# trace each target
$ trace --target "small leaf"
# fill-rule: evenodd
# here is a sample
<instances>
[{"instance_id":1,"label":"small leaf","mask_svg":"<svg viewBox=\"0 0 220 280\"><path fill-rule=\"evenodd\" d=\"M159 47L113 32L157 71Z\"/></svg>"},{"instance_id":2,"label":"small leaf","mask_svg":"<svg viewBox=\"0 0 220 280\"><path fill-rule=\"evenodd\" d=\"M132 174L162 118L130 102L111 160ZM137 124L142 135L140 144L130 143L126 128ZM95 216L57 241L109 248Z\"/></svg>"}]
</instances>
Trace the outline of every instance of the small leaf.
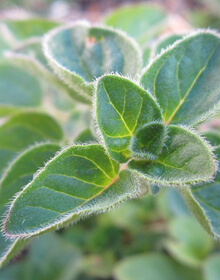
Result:
<instances>
[{"instance_id":1,"label":"small leaf","mask_svg":"<svg viewBox=\"0 0 220 280\"><path fill-rule=\"evenodd\" d=\"M141 64L141 55L137 46L136 43L119 32L109 28L92 26L84 22L76 22L74 24L55 29L47 34L44 41L44 52L51 66L61 79L65 82L78 94L90 100L92 95L94 80L104 74L104 73L114 71L126 75L133 76L140 70Z\"/></svg>"},{"instance_id":2,"label":"small leaf","mask_svg":"<svg viewBox=\"0 0 220 280\"><path fill-rule=\"evenodd\" d=\"M24 69L21 68L14 65L8 61L2 61L0 64L0 116L2 116L22 108L32 108L39 107L42 102L42 89L40 81L33 75Z\"/></svg>"},{"instance_id":3,"label":"small leaf","mask_svg":"<svg viewBox=\"0 0 220 280\"><path fill-rule=\"evenodd\" d=\"M151 123L145 125L137 131L135 135L132 137L131 142L131 148L132 156L135 156L141 158L152 159L150 160L156 159L158 155L161 151L165 138L166 134L165 126L161 123Z\"/></svg>"},{"instance_id":4,"label":"small leaf","mask_svg":"<svg viewBox=\"0 0 220 280\"><path fill-rule=\"evenodd\" d=\"M1 157L0 166L0 177L3 170L7 167L8 163L12 160L17 153L34 144L38 142L49 141L58 141L62 140L63 134L61 129L57 122L48 115L47 114L31 112L26 112L14 115L5 122L0 128L0 159Z\"/></svg>"},{"instance_id":5,"label":"small leaf","mask_svg":"<svg viewBox=\"0 0 220 280\"><path fill-rule=\"evenodd\" d=\"M151 96L147 92L129 80L115 75L106 75L99 79L97 83L96 94L96 115L98 126L104 139L107 150L112 157L120 162L124 162L128 160L130 156L129 146L131 137L135 134L138 129L147 123L157 120L161 121L161 113L158 106Z\"/></svg>"},{"instance_id":6,"label":"small leaf","mask_svg":"<svg viewBox=\"0 0 220 280\"><path fill-rule=\"evenodd\" d=\"M184 128L176 126L168 126L168 137L161 152L156 161L138 161L132 160L128 166L132 169L146 177L148 180L160 185L180 185L205 181L212 179L215 175L215 163L209 147L201 138L192 132Z\"/></svg>"},{"instance_id":7,"label":"small leaf","mask_svg":"<svg viewBox=\"0 0 220 280\"><path fill-rule=\"evenodd\" d=\"M163 118L165 123L180 124L188 125L192 126L203 121L219 106L220 94L220 82L219 78L220 72L220 40L219 35L211 31L199 31L190 35L179 41L154 60L145 71L141 79L142 85L152 93L157 99L163 111Z\"/></svg>"},{"instance_id":8,"label":"small leaf","mask_svg":"<svg viewBox=\"0 0 220 280\"><path fill-rule=\"evenodd\" d=\"M3 21L3 23L12 35L17 41L21 41L26 40L31 38L42 37L45 33L54 28L58 26L59 24L58 22L52 21L46 19L38 18L29 18L31 19L17 20L7 20Z\"/></svg>"},{"instance_id":9,"label":"small leaf","mask_svg":"<svg viewBox=\"0 0 220 280\"><path fill-rule=\"evenodd\" d=\"M154 279L163 280L168 280L166 279L173 280L200 280L201 278L199 271L185 267L176 262L167 256L162 254L156 253L146 254L138 255L126 258L117 264L115 271L115 276L117 280L135 280L133 279L142 280L156 280Z\"/></svg>"},{"instance_id":10,"label":"small leaf","mask_svg":"<svg viewBox=\"0 0 220 280\"><path fill-rule=\"evenodd\" d=\"M108 209L130 197L138 195L138 183L130 171L122 171L118 179L119 165L108 157L103 149L100 145L92 144L87 146L73 146L64 150L50 161L34 179L24 189L15 199L11 205L5 224L5 231L7 236L14 237L28 237L39 234L46 231L59 228L82 217L92 213L96 213Z\"/></svg>"},{"instance_id":11,"label":"small leaf","mask_svg":"<svg viewBox=\"0 0 220 280\"><path fill-rule=\"evenodd\" d=\"M142 44L156 36L163 29L165 25L166 13L160 8L152 5L146 4L140 4L136 5L132 5L120 8L115 10L111 13L104 19L106 24L122 30L127 33L131 36L135 38L140 44Z\"/></svg>"},{"instance_id":12,"label":"small leaf","mask_svg":"<svg viewBox=\"0 0 220 280\"><path fill-rule=\"evenodd\" d=\"M21 191L22 187L28 183L33 178L33 174L49 160L59 150L59 146L55 144L46 143L44 144L39 144L30 148L24 152L19 155L13 162L6 171L0 183L0 215L1 217L6 210L7 206L11 199L17 192ZM2 234L0 234L0 267L4 265L16 254L30 241L28 240L24 240L20 241L17 239L13 241L9 239L6 240Z\"/></svg>"}]
</instances>

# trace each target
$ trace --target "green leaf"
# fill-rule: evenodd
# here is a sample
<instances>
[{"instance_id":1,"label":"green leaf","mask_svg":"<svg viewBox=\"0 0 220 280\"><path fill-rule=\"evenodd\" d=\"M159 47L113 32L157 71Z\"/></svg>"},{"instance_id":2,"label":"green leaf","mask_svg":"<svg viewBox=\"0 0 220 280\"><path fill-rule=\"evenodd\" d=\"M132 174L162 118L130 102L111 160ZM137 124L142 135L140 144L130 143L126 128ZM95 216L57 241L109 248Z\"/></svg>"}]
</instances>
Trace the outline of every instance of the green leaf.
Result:
<instances>
[{"instance_id":1,"label":"green leaf","mask_svg":"<svg viewBox=\"0 0 220 280\"><path fill-rule=\"evenodd\" d=\"M54 21L49 20L40 18L29 18L31 19L17 20L7 20L3 22L3 23L11 34L17 41L21 41L29 39L35 37L42 37L45 33L59 25L59 23Z\"/></svg>"},{"instance_id":2,"label":"green leaf","mask_svg":"<svg viewBox=\"0 0 220 280\"><path fill-rule=\"evenodd\" d=\"M34 144L38 142L49 141L61 141L63 136L61 129L57 122L48 115L43 113L25 112L14 115L10 118L4 123L0 127L0 159L1 157L0 166L0 178L2 172L7 166L10 161L14 158L17 153Z\"/></svg>"},{"instance_id":3,"label":"green leaf","mask_svg":"<svg viewBox=\"0 0 220 280\"><path fill-rule=\"evenodd\" d=\"M182 185L192 183L198 183L212 179L215 175L215 163L209 146L196 134L182 127L171 125L167 127L168 132L168 136L161 153L159 155L157 160L153 161L138 161L132 160L128 166L132 169L141 174L148 180L160 185Z\"/></svg>"},{"instance_id":4,"label":"green leaf","mask_svg":"<svg viewBox=\"0 0 220 280\"><path fill-rule=\"evenodd\" d=\"M219 279L220 271L220 254L218 253L211 255L205 262L203 266L204 279L207 280L217 280Z\"/></svg>"},{"instance_id":5,"label":"green leaf","mask_svg":"<svg viewBox=\"0 0 220 280\"><path fill-rule=\"evenodd\" d=\"M201 278L199 271L185 267L174 261L170 258L168 256L157 253L149 254L138 255L126 258L120 262L118 264L115 269L115 276L117 280L135 280L133 279L142 280L156 280L154 279L163 280L200 280Z\"/></svg>"},{"instance_id":6,"label":"green leaf","mask_svg":"<svg viewBox=\"0 0 220 280\"><path fill-rule=\"evenodd\" d=\"M213 246L213 241L211 238L204 230L195 220L192 216L183 216L172 220L169 226L169 234L170 238L165 241L165 246L168 250L171 255L184 264L194 267L199 267L202 263L205 258L210 252Z\"/></svg>"},{"instance_id":7,"label":"green leaf","mask_svg":"<svg viewBox=\"0 0 220 280\"><path fill-rule=\"evenodd\" d=\"M108 209L130 197L138 195L139 186L133 174L128 171L124 171L118 176L119 165L108 157L101 145L92 144L85 146L73 146L64 150L52 159L24 189L15 199L12 203L4 226L6 235L12 237L28 237L39 234L43 232L59 228L82 217L92 213L102 212Z\"/></svg>"},{"instance_id":8,"label":"green leaf","mask_svg":"<svg viewBox=\"0 0 220 280\"><path fill-rule=\"evenodd\" d=\"M17 192L21 191L22 187L32 180L33 174L49 160L53 157L60 147L55 144L46 143L44 144L39 144L30 148L19 155L13 162L6 171L0 182L0 214L1 218L7 207L7 206L11 199ZM22 240L20 241L17 239L13 241L9 239L6 240L2 234L0 234L0 267L4 265L16 254L26 245L29 240Z\"/></svg>"},{"instance_id":9,"label":"green leaf","mask_svg":"<svg viewBox=\"0 0 220 280\"><path fill-rule=\"evenodd\" d=\"M40 81L33 75L26 70L21 68L14 65L9 61L4 61L0 62L0 116L10 113L19 109L26 108L35 108L40 106L42 102L42 89Z\"/></svg>"},{"instance_id":10,"label":"green leaf","mask_svg":"<svg viewBox=\"0 0 220 280\"><path fill-rule=\"evenodd\" d=\"M136 133L131 139L131 148L132 156L136 157L149 159L153 160L157 158L162 149L163 144L166 136L166 132L165 127L162 123L157 123L153 123L147 124L140 128Z\"/></svg>"},{"instance_id":11,"label":"green leaf","mask_svg":"<svg viewBox=\"0 0 220 280\"><path fill-rule=\"evenodd\" d=\"M166 14L162 9L156 6L151 5L147 4L139 4L137 5L132 5L123 7L115 10L111 13L104 19L106 24L122 30L127 33L134 38L141 44L145 43L148 40L154 37L162 31L165 25Z\"/></svg>"},{"instance_id":12,"label":"green leaf","mask_svg":"<svg viewBox=\"0 0 220 280\"><path fill-rule=\"evenodd\" d=\"M140 80L143 86L151 92L157 99L163 111L163 115L164 123L181 124L193 126L203 121L219 107L220 93L220 82L219 78L220 72L220 40L219 35L211 31L200 31L188 36L173 45L154 60L144 72Z\"/></svg>"},{"instance_id":13,"label":"green leaf","mask_svg":"<svg viewBox=\"0 0 220 280\"><path fill-rule=\"evenodd\" d=\"M96 115L98 126L104 139L105 145L109 153L112 157L120 162L124 162L128 160L130 156L129 146L131 137L135 134L138 129L147 123L157 120L160 121L162 117L159 107L151 96L144 90L129 80L115 75L106 75L99 79L97 83L96 94Z\"/></svg>"},{"instance_id":14,"label":"green leaf","mask_svg":"<svg viewBox=\"0 0 220 280\"><path fill-rule=\"evenodd\" d=\"M91 26L84 22L76 22L74 24L55 29L47 34L44 40L44 52L51 66L61 79L65 82L79 95L91 100L94 80L107 72L118 72L125 75L133 76L140 70L141 64L141 55L135 41L134 41L117 31L105 27Z\"/></svg>"}]
</instances>

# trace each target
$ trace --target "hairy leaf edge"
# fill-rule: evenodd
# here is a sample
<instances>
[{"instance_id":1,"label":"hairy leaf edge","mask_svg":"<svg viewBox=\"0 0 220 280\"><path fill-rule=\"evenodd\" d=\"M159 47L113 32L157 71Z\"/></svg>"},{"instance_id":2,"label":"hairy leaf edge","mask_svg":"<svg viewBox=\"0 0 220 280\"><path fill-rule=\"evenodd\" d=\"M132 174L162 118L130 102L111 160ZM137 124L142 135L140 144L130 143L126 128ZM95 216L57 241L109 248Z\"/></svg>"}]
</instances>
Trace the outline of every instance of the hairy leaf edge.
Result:
<instances>
[{"instance_id":1,"label":"hairy leaf edge","mask_svg":"<svg viewBox=\"0 0 220 280\"><path fill-rule=\"evenodd\" d=\"M208 183L213 182L219 169L218 162L218 161L215 154L214 153L215 147L211 146L211 144L204 138L206 137L201 136L198 131L197 131L193 128L182 125L172 125L170 126L180 127L197 136L209 150L210 151L213 162L214 168L214 172L213 176L209 179L205 181L204 180L196 179L193 181L181 183L181 180L171 182L160 180L159 176L157 179L153 179L149 177L147 177L143 174L142 173L135 170L129 168L129 170L131 170L139 175L144 179L147 180L152 183L155 184L160 187L160 186L179 187L189 187L189 185L197 185L203 183ZM166 128L168 128L167 133L169 133L169 126ZM166 139L169 138L169 135L168 135ZM167 144L163 145L166 146L166 145Z\"/></svg>"},{"instance_id":2,"label":"hairy leaf edge","mask_svg":"<svg viewBox=\"0 0 220 280\"><path fill-rule=\"evenodd\" d=\"M35 228L28 233L14 234L9 234L6 229L6 224L10 214L10 212L15 202L19 197L22 192L27 188L28 188L32 181L26 185L23 189L14 196L12 201L8 205L8 210L5 212L3 222L1 226L1 231L3 236L7 239L15 240L17 239L27 239L33 236L36 236L40 234L48 232L48 231L57 230L63 227L67 227L78 222L80 220L86 218L91 215L100 214L115 208L127 200L136 198L142 194L143 194L143 189L141 186L142 178L134 173L133 170L128 170L134 175L134 179L137 183L137 186L132 193L127 193L120 197L117 202L107 207L102 207L96 211L88 210L80 210L77 212L64 215L62 219L57 219L52 223L45 227ZM62 152L74 145L70 145L62 148L55 154L55 156L48 161L45 166L39 169L34 175L33 180L35 179L54 158ZM102 190L104 191L117 181L115 179L107 186ZM119 179L119 175L124 170L120 169L118 174L117 179ZM87 145L97 145L97 143L91 143ZM80 146L87 146L86 142L85 144L77 145Z\"/></svg>"},{"instance_id":3,"label":"hairy leaf edge","mask_svg":"<svg viewBox=\"0 0 220 280\"><path fill-rule=\"evenodd\" d=\"M166 53L171 51L178 45L182 43L185 39L192 38L198 35L203 33L207 34L211 34L219 38L220 40L220 35L217 30L209 29L198 29L195 31L193 31L187 34L183 35L183 37L172 44L161 50L161 52L155 57L151 58L151 59L147 66L142 69L141 73L137 75L138 82L142 88L149 92L153 98L154 94L148 89L145 89L143 85L141 83L141 79L145 73L149 70L153 63ZM214 115L220 111L220 101L214 108L205 113L199 117L197 117L197 120L193 123L191 127L195 127L199 125L206 120L209 119L214 116Z\"/></svg>"},{"instance_id":4,"label":"hairy leaf edge","mask_svg":"<svg viewBox=\"0 0 220 280\"><path fill-rule=\"evenodd\" d=\"M52 56L48 46L48 43L52 36L56 34L61 31L71 28L72 28L78 25L82 25L88 28L99 28L103 30L106 30L114 32L120 36L126 41L130 43L137 52L138 55L140 60L139 70L141 70L141 67L143 63L142 58L142 53L140 48L138 44L134 39L130 37L124 32L115 28L107 26L100 24L90 24L88 21L84 20L78 20L73 23L62 25L64 26L57 27L53 29L44 35L43 41L42 44L44 54L47 59L48 63L56 74L58 75L60 79L66 83L68 82L60 75L59 71L54 69L53 65L54 65L58 68L60 68L66 73L73 76L81 81L81 83L85 85L86 86L93 86L94 83L96 79L95 77L93 82L88 82L83 79L80 75L73 71L71 71L67 68L56 61ZM83 96L89 100L90 100L90 96L89 96L83 92L85 91L79 89L80 91Z\"/></svg>"}]
</instances>

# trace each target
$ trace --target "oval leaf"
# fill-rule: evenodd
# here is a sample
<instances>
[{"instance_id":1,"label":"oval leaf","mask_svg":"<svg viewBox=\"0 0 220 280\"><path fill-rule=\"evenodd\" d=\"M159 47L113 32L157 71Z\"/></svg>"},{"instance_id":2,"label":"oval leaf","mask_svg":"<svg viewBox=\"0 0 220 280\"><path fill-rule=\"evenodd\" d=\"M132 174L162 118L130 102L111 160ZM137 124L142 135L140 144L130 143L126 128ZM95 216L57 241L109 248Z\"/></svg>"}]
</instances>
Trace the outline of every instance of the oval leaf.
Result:
<instances>
[{"instance_id":1,"label":"oval leaf","mask_svg":"<svg viewBox=\"0 0 220 280\"><path fill-rule=\"evenodd\" d=\"M151 123L146 125L145 125L137 131L137 133L132 137L131 142L131 148L132 156L141 158L152 159L156 159L158 155L161 151L165 138L166 134L165 126L161 123Z\"/></svg>"},{"instance_id":2,"label":"oval leaf","mask_svg":"<svg viewBox=\"0 0 220 280\"><path fill-rule=\"evenodd\" d=\"M7 165L13 158L17 153L34 144L38 142L49 141L60 141L63 136L62 130L56 121L47 114L39 113L26 112L14 115L3 124L0 128L0 159L1 157L0 166L0 177L3 170Z\"/></svg>"},{"instance_id":3,"label":"oval leaf","mask_svg":"<svg viewBox=\"0 0 220 280\"><path fill-rule=\"evenodd\" d=\"M111 29L103 27L91 26L87 23L83 22L76 22L74 24L55 29L47 34L44 41L44 52L50 64L59 77L65 81L75 92L91 100L91 97L93 88L92 85L93 81L105 73L113 71L126 75L133 76L140 70L141 64L141 55L137 46L136 43L119 32Z\"/></svg>"},{"instance_id":4,"label":"oval leaf","mask_svg":"<svg viewBox=\"0 0 220 280\"><path fill-rule=\"evenodd\" d=\"M25 188L15 199L11 205L5 224L5 231L7 236L14 237L25 237L34 235L63 226L86 215L106 210L129 197L138 195L138 185L134 177L131 172L127 171L122 172L119 179L118 176L119 165L108 157L105 153L104 149L99 145L92 144L87 146L73 146L64 150L48 163L45 167Z\"/></svg>"},{"instance_id":5,"label":"oval leaf","mask_svg":"<svg viewBox=\"0 0 220 280\"><path fill-rule=\"evenodd\" d=\"M160 109L152 97L144 90L129 80L115 75L106 75L99 79L97 83L96 94L96 117L99 128L104 139L105 145L109 153L112 157L120 162L124 162L128 160L131 152L129 151L130 139L137 130L145 124L156 120L160 121L162 119Z\"/></svg>"},{"instance_id":6,"label":"oval leaf","mask_svg":"<svg viewBox=\"0 0 220 280\"><path fill-rule=\"evenodd\" d=\"M130 168L135 170L147 178L148 180L160 185L180 185L192 183L198 183L202 181L206 181L212 179L215 175L215 163L209 146L198 136L192 132L184 128L176 126L168 126L168 137L160 154L157 160L153 161L136 161L132 160L129 164Z\"/></svg>"},{"instance_id":7,"label":"oval leaf","mask_svg":"<svg viewBox=\"0 0 220 280\"><path fill-rule=\"evenodd\" d=\"M191 126L203 121L213 112L215 108L219 106L220 94L220 39L218 34L210 31L201 31L188 36L174 44L171 48L168 49L155 59L145 71L141 78L141 82L145 88L149 90L157 99L163 111L163 118L165 123L182 124Z\"/></svg>"},{"instance_id":8,"label":"oval leaf","mask_svg":"<svg viewBox=\"0 0 220 280\"><path fill-rule=\"evenodd\" d=\"M30 148L18 156L9 167L6 171L0 183L0 214L1 218L6 209L8 204L13 196L20 191L21 191L22 187L32 180L33 174L37 172L38 169L44 165L44 163L50 160L60 148L57 144L44 143L46 144L40 144ZM26 245L29 240L25 240L19 241L17 239L13 241L9 239L5 239L1 233L0 236L0 267L4 265L16 254Z\"/></svg>"}]
</instances>

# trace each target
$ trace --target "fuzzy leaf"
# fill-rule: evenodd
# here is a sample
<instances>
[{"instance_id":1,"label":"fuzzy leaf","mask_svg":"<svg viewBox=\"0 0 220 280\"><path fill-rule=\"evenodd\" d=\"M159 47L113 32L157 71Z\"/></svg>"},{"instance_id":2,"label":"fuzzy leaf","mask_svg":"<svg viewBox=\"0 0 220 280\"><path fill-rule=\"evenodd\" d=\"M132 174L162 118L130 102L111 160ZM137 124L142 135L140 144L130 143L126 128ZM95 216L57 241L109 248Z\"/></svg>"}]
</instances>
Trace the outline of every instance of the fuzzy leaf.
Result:
<instances>
[{"instance_id":1,"label":"fuzzy leaf","mask_svg":"<svg viewBox=\"0 0 220 280\"><path fill-rule=\"evenodd\" d=\"M0 166L0 178L3 169L7 167L8 163L14 158L17 153L34 144L38 142L49 141L58 141L62 140L63 135L60 127L57 122L48 115L41 113L29 112L25 112L14 115L3 124L0 128L0 159L1 157Z\"/></svg>"},{"instance_id":2,"label":"fuzzy leaf","mask_svg":"<svg viewBox=\"0 0 220 280\"><path fill-rule=\"evenodd\" d=\"M165 126L161 123L151 123L146 125L145 125L137 131L135 135L132 137L131 142L131 149L132 155L140 158L153 159L151 160L156 159L158 155L161 151L165 138L166 134Z\"/></svg>"},{"instance_id":3,"label":"fuzzy leaf","mask_svg":"<svg viewBox=\"0 0 220 280\"><path fill-rule=\"evenodd\" d=\"M0 183L0 214L1 218L6 209L8 204L12 198L17 192L21 191L22 187L32 180L34 173L47 162L50 158L54 156L57 151L59 150L59 146L55 144L46 143L34 146L30 148L18 156L9 167L6 171ZM0 233L0 267L4 265L27 244L28 240L24 240L20 241L17 239L13 241L9 239L6 240Z\"/></svg>"},{"instance_id":4,"label":"fuzzy leaf","mask_svg":"<svg viewBox=\"0 0 220 280\"><path fill-rule=\"evenodd\" d=\"M13 237L26 237L34 235L50 230L61 227L82 217L92 213L103 211L130 197L138 195L138 185L132 173L128 171L123 171L120 175L120 179L118 176L119 165L108 157L103 149L100 145L92 144L87 146L73 146L64 150L48 163L45 167L25 188L15 199L11 205L5 224L5 229L6 235Z\"/></svg>"},{"instance_id":5,"label":"fuzzy leaf","mask_svg":"<svg viewBox=\"0 0 220 280\"><path fill-rule=\"evenodd\" d=\"M201 138L192 132L184 128L172 125L167 127L168 133L168 137L162 150L156 161L138 161L132 160L128 166L144 176L149 180L160 185L180 185L192 183L196 183L209 180L215 176L215 166L213 157L209 147L207 145Z\"/></svg>"},{"instance_id":6,"label":"fuzzy leaf","mask_svg":"<svg viewBox=\"0 0 220 280\"><path fill-rule=\"evenodd\" d=\"M160 109L149 93L127 79L113 75L106 75L99 79L97 83L96 94L96 115L98 126L104 139L107 150L112 157L120 162L124 162L128 160L130 155L129 146L131 137L135 134L137 130L145 124L156 120L160 121L162 119Z\"/></svg>"},{"instance_id":7,"label":"fuzzy leaf","mask_svg":"<svg viewBox=\"0 0 220 280\"><path fill-rule=\"evenodd\" d=\"M114 11L105 18L105 23L110 26L120 29L127 33L134 38L141 44L145 43L147 40L151 39L157 35L164 27L164 22L166 18L166 15L164 11L158 7L152 5L144 4L139 4L137 5L132 5L120 8Z\"/></svg>"},{"instance_id":8,"label":"fuzzy leaf","mask_svg":"<svg viewBox=\"0 0 220 280\"><path fill-rule=\"evenodd\" d=\"M219 106L220 94L220 39L218 34L210 31L200 31L184 38L167 50L154 60L146 70L141 78L142 85L152 93L157 99L163 111L163 118L165 123L180 124L188 125L192 126L205 120L209 115L213 113L214 109Z\"/></svg>"},{"instance_id":9,"label":"fuzzy leaf","mask_svg":"<svg viewBox=\"0 0 220 280\"><path fill-rule=\"evenodd\" d=\"M5 115L14 111L17 111L18 109L39 107L42 102L42 89L40 81L33 75L24 69L21 68L14 65L8 61L2 61L0 64L0 116Z\"/></svg>"},{"instance_id":10,"label":"fuzzy leaf","mask_svg":"<svg viewBox=\"0 0 220 280\"><path fill-rule=\"evenodd\" d=\"M58 26L59 24L58 22L52 21L46 19L38 18L29 18L31 19L17 20L7 20L3 22L3 23L11 34L15 39L15 40L20 41L26 40L31 38L42 37L45 33L54 28Z\"/></svg>"},{"instance_id":11,"label":"fuzzy leaf","mask_svg":"<svg viewBox=\"0 0 220 280\"><path fill-rule=\"evenodd\" d=\"M177 280L175 279L182 280L200 280L202 275L196 270L185 267L174 261L169 257L165 255L157 253L152 254L146 254L138 255L126 258L122 261L118 263L115 269L115 276L117 280L135 280L133 279L142 280L156 280L154 279L163 280Z\"/></svg>"},{"instance_id":12,"label":"fuzzy leaf","mask_svg":"<svg viewBox=\"0 0 220 280\"><path fill-rule=\"evenodd\" d=\"M78 22L68 26L55 29L47 34L44 41L44 52L50 64L59 77L65 81L77 94L91 100L94 80L107 72L118 72L125 75L133 76L140 70L141 64L141 55L135 42L119 32L109 28L92 26L84 22Z\"/></svg>"}]
</instances>

